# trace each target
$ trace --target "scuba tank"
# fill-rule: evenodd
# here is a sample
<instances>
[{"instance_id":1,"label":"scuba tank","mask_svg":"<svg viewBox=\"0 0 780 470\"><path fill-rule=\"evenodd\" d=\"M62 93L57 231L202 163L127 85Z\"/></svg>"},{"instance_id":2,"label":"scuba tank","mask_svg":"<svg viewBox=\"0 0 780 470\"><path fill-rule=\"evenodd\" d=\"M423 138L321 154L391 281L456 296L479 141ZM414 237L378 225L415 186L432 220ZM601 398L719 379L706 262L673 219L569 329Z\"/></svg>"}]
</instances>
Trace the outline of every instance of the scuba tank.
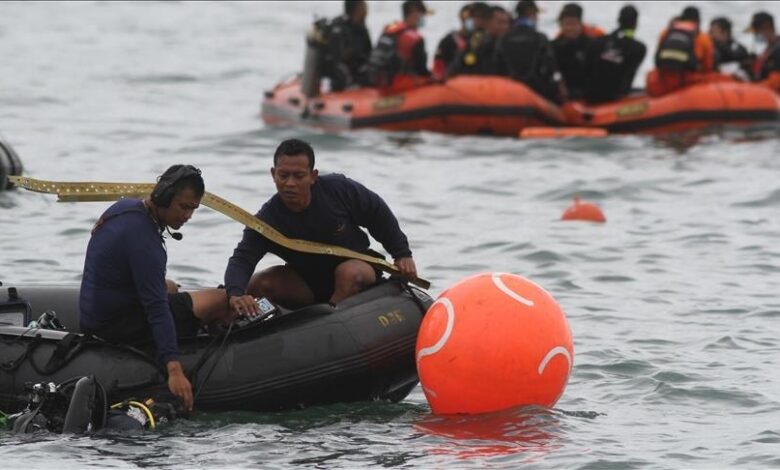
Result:
<instances>
[{"instance_id":1,"label":"scuba tank","mask_svg":"<svg viewBox=\"0 0 780 470\"><path fill-rule=\"evenodd\" d=\"M306 48L301 81L301 89L305 97L309 98L319 96L322 77L322 67L328 42L328 34L329 26L327 20L323 18L314 22L311 29L306 37Z\"/></svg>"},{"instance_id":2,"label":"scuba tank","mask_svg":"<svg viewBox=\"0 0 780 470\"><path fill-rule=\"evenodd\" d=\"M4 416L5 426L10 428L14 434L26 434L42 431L66 434L78 434L89 433L104 429L127 431L154 430L160 424L172 421L180 415L178 408L171 403L157 402L150 398L143 400L130 399L113 405L109 408L104 388L100 384L92 375L70 379L58 385L51 382L44 382L33 385L27 383L28 402L24 411L12 415Z\"/></svg>"}]
</instances>

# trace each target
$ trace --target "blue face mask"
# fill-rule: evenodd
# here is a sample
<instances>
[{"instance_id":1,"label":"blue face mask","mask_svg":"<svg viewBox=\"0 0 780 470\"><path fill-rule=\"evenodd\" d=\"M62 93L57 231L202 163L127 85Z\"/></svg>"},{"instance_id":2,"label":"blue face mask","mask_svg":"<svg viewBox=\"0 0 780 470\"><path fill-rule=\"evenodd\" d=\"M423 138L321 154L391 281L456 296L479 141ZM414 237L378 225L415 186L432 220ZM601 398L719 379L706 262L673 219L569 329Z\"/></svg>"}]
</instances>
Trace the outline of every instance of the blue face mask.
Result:
<instances>
[{"instance_id":1,"label":"blue face mask","mask_svg":"<svg viewBox=\"0 0 780 470\"><path fill-rule=\"evenodd\" d=\"M765 46L767 43L766 37L760 34L755 34L754 37L754 42L759 46Z\"/></svg>"},{"instance_id":2,"label":"blue face mask","mask_svg":"<svg viewBox=\"0 0 780 470\"><path fill-rule=\"evenodd\" d=\"M418 22L417 28L423 28L425 25L426 23L424 15L423 18L422 16Z\"/></svg>"},{"instance_id":3,"label":"blue face mask","mask_svg":"<svg viewBox=\"0 0 780 470\"><path fill-rule=\"evenodd\" d=\"M474 20L471 18L467 18L464 23L464 27L466 31L473 31L474 29Z\"/></svg>"}]
</instances>

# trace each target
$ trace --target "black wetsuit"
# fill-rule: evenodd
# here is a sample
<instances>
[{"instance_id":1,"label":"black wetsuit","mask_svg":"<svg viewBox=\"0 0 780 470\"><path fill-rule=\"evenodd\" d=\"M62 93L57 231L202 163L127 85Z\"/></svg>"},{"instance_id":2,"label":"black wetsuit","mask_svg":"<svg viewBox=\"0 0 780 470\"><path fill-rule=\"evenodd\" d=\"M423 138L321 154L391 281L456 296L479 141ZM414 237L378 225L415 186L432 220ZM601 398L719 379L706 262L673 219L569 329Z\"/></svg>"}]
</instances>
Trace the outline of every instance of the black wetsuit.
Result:
<instances>
[{"instance_id":1,"label":"black wetsuit","mask_svg":"<svg viewBox=\"0 0 780 470\"><path fill-rule=\"evenodd\" d=\"M577 99L583 97L585 86L585 81L586 53L592 39L583 33L575 39L570 39L562 37L556 38L552 43L556 63L560 72L567 90L569 99Z\"/></svg>"},{"instance_id":2,"label":"black wetsuit","mask_svg":"<svg viewBox=\"0 0 780 470\"><path fill-rule=\"evenodd\" d=\"M595 103L615 100L630 94L635 75L646 54L646 45L626 35L623 30L617 30L609 35L593 39L587 50L584 74L585 80L584 97L586 101Z\"/></svg>"},{"instance_id":3,"label":"black wetsuit","mask_svg":"<svg viewBox=\"0 0 780 470\"><path fill-rule=\"evenodd\" d=\"M330 24L329 28L326 58L323 62L323 75L330 78L332 91L340 91L350 86L359 86L368 85L367 64L372 48L370 36L365 25L354 23L348 16L344 15L334 19Z\"/></svg>"},{"instance_id":4,"label":"black wetsuit","mask_svg":"<svg viewBox=\"0 0 780 470\"><path fill-rule=\"evenodd\" d=\"M535 30L533 26L518 21L509 32L496 42L493 62L496 74L508 76L527 85L536 92L548 99L555 101L559 101L558 85L555 80L557 67L551 44L545 35Z\"/></svg>"},{"instance_id":5,"label":"black wetsuit","mask_svg":"<svg viewBox=\"0 0 780 470\"><path fill-rule=\"evenodd\" d=\"M357 252L370 253L368 235L359 227L366 227L373 238L380 242L395 259L411 256L407 238L400 229L397 219L382 198L359 183L338 173L319 177L313 186L310 205L301 212L293 212L286 207L277 193L264 205L256 216L289 238L313 241L347 248ZM243 294L258 262L267 253L272 253L280 257L304 279L315 295L315 302L327 302L333 294L334 269L345 259L334 256L308 254L290 250L270 241L251 229L246 228L240 241L228 263L225 275L225 285L229 296L239 296Z\"/></svg>"}]
</instances>

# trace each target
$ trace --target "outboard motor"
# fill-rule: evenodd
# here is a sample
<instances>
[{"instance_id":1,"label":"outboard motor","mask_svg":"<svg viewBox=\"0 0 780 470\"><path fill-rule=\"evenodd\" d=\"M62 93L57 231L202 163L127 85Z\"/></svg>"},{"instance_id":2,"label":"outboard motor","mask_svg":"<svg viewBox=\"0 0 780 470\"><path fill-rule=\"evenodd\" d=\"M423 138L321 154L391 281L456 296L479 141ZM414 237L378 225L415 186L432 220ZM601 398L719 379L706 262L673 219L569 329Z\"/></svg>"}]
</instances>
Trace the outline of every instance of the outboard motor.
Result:
<instances>
[{"instance_id":1,"label":"outboard motor","mask_svg":"<svg viewBox=\"0 0 780 470\"><path fill-rule=\"evenodd\" d=\"M8 176L21 176L23 171L23 166L21 160L12 147L0 136L0 191L7 189L11 189L15 186L8 180Z\"/></svg>"},{"instance_id":2,"label":"outboard motor","mask_svg":"<svg viewBox=\"0 0 780 470\"><path fill-rule=\"evenodd\" d=\"M314 22L311 29L306 37L306 49L301 82L301 89L304 95L308 98L319 96L322 76L322 68L327 46L328 38L328 24L327 19L321 19Z\"/></svg>"}]
</instances>

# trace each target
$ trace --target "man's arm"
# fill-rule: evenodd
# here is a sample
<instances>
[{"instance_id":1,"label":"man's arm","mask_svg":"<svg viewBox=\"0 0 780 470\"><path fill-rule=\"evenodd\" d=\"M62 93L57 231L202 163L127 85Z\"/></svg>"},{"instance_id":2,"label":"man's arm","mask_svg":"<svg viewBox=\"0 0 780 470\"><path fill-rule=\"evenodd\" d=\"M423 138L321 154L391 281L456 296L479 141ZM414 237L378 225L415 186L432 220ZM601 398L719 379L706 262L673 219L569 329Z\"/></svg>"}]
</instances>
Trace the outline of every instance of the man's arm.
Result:
<instances>
[{"instance_id":1,"label":"man's arm","mask_svg":"<svg viewBox=\"0 0 780 470\"><path fill-rule=\"evenodd\" d=\"M410 279L416 279L416 269L406 235L401 230L397 219L386 203L380 196L354 180L344 178L349 189L348 198L358 225L366 227L372 237L381 243L387 252L393 256L396 265L405 276Z\"/></svg>"},{"instance_id":2,"label":"man's arm","mask_svg":"<svg viewBox=\"0 0 780 470\"><path fill-rule=\"evenodd\" d=\"M268 251L267 240L254 230L248 227L244 229L242 239L235 248L226 268L224 282L231 309L239 313L257 313L257 307L252 298L246 294L246 288L253 273L259 261Z\"/></svg>"},{"instance_id":3,"label":"man's arm","mask_svg":"<svg viewBox=\"0 0 780 470\"><path fill-rule=\"evenodd\" d=\"M168 385L171 392L182 400L186 409L191 411L193 404L191 384L184 374L179 358L179 353L175 326L168 301L165 279L167 257L157 234L148 230L126 230L125 237L128 259L134 283L149 324L158 355L162 363L166 365L169 374Z\"/></svg>"}]
</instances>

